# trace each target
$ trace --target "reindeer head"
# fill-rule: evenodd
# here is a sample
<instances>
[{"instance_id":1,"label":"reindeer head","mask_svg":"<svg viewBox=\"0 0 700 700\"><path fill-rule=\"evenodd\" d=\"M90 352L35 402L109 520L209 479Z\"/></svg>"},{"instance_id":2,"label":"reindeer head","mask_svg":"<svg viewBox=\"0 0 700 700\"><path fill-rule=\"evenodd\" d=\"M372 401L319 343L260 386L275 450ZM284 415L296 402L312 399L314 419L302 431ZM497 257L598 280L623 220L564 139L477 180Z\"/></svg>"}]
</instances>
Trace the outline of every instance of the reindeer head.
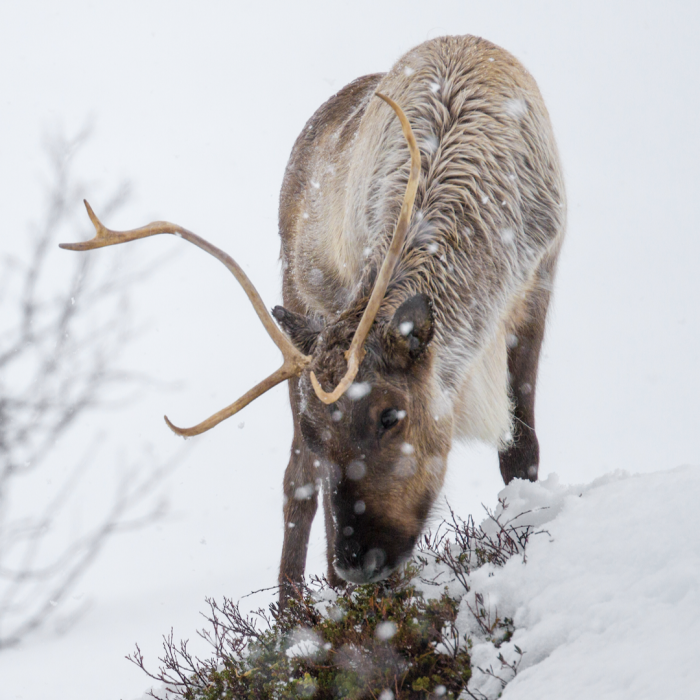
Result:
<instances>
[{"instance_id":1,"label":"reindeer head","mask_svg":"<svg viewBox=\"0 0 700 700\"><path fill-rule=\"evenodd\" d=\"M300 421L303 439L324 465L336 527L336 569L348 581L364 582L382 579L411 552L443 479L452 426L437 423L431 409L432 399L430 341L434 332L430 300L419 294L403 302L386 321L376 320L406 236L420 175L420 153L406 116L394 101L377 93L398 115L411 155L410 175L396 229L369 299L324 328L318 328L308 319L277 306L272 312L286 335L275 324L250 280L230 256L190 231L169 222L156 222L132 231L112 231L101 224L86 201L87 210L97 232L94 240L60 246L70 250L87 250L164 233L174 234L205 250L226 265L244 289L268 333L283 353L284 365L234 403L192 428L177 428L165 417L168 426L180 436L199 435L231 416L274 385L297 376L301 393L308 397ZM336 388L327 394L322 383Z\"/></svg>"},{"instance_id":2,"label":"reindeer head","mask_svg":"<svg viewBox=\"0 0 700 700\"><path fill-rule=\"evenodd\" d=\"M350 345L358 315L350 312L320 331L307 319L277 306L272 313L301 351L312 354L313 360L298 378L298 391L301 396L299 422L304 444L315 455L324 475L335 526L335 567L338 575L351 582L360 583L382 579L410 555L443 480L451 436L451 424L445 418L436 421L433 403L431 339L433 335L433 319L430 300L421 293L403 302L385 321L377 319L364 343L365 355L352 384L336 400L319 401L313 392L314 382L335 386L347 370L344 349Z\"/></svg>"}]
</instances>

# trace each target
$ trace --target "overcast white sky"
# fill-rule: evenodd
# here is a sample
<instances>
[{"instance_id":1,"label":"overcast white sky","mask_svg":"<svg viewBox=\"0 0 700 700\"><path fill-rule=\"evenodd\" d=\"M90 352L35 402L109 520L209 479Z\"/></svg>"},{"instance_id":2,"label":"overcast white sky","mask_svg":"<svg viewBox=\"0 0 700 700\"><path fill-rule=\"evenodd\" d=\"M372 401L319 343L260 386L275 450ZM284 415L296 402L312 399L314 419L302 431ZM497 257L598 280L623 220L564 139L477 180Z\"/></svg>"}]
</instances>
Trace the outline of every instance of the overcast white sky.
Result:
<instances>
[{"instance_id":1,"label":"overcast white sky","mask_svg":"<svg viewBox=\"0 0 700 700\"><path fill-rule=\"evenodd\" d=\"M128 229L159 218L181 223L239 259L270 307L280 300L276 203L287 156L304 123L324 100L356 76L386 70L413 45L442 34L476 33L508 49L526 65L541 86L557 134L568 187L569 223L538 387L538 432L542 449L541 475L556 471L563 482L587 482L610 470L651 471L697 462L700 363L698 198L700 49L700 5L687 2L402 2L290 3L81 2L65 1L0 4L0 254L25 250L29 223L40 213L46 167L40 144L48 133L74 133L90 121L95 133L75 167L98 214L106 192L127 178L134 186L134 198L108 225ZM80 588L95 606L70 636L58 641L49 633L0 659L0 675L17 698L69 697L26 679L26 664L64 654L52 687L75 689L75 660L81 651L95 655L95 676L77 683L86 697L130 697L146 682L120 660L136 640L153 658L160 634L176 624L176 633L191 636L205 595L241 595L274 582L281 543L281 485L291 434L285 387L278 387L232 420L196 441L170 487L174 516L155 530L115 542ZM146 440L163 459L181 447L161 420L165 411L176 424L193 424L229 403L277 366L278 355L231 276L216 262L181 241L159 238L133 244L137 255L160 256L179 249L183 253L140 292L134 311L151 329L128 354L128 367L181 384L177 391L154 391L128 410L84 421L84 439L111 421L114 444L135 455ZM494 500L501 483L495 456L486 450L458 450L451 461L450 500L464 514ZM315 530L311 570L323 570L322 533ZM56 250L51 259L58 279L70 253ZM112 678L110 692L97 693L101 676Z\"/></svg>"}]
</instances>

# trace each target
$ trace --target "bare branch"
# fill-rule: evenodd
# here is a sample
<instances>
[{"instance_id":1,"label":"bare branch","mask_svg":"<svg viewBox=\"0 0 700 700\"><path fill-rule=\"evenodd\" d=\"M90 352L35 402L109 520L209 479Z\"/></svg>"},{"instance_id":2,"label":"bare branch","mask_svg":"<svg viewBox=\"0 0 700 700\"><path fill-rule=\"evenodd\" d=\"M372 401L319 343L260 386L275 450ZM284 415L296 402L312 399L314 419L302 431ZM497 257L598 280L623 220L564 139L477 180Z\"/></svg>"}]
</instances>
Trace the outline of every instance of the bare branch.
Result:
<instances>
[{"instance_id":1,"label":"bare branch","mask_svg":"<svg viewBox=\"0 0 700 700\"><path fill-rule=\"evenodd\" d=\"M59 607L112 535L146 526L164 513L161 484L176 465L177 459L155 468L144 455L138 468L126 469L99 520L59 546L52 539L78 498L81 483L99 460L97 437L85 451L82 459L58 483L49 499L33 499L34 511L18 511L14 502L20 480L45 467L52 467L52 480L57 472L51 459L56 443L70 432L89 409L118 404L119 395L106 400L106 390L119 386L122 402L143 386L146 378L117 368L120 351L135 337L127 292L154 270L152 262L126 275L120 273L116 259L108 265L96 258L77 258L61 289L51 282L50 253L60 229L72 225L80 188L71 175L72 161L89 134L85 131L71 140L52 139L47 149L51 166L51 182L45 214L34 228L28 257L2 257L0 268L0 648L14 644L47 621ZM106 210L111 213L124 203L128 188L122 187L107 201Z\"/></svg>"}]
</instances>

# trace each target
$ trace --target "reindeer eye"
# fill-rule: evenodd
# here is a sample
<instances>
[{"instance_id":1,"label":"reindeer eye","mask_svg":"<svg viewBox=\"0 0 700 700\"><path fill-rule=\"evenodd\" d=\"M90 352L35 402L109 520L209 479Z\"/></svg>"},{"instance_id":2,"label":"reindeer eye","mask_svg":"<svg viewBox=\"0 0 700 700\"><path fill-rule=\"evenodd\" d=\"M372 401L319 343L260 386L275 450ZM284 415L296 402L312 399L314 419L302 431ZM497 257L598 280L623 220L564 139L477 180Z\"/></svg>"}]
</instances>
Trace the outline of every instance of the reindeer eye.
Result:
<instances>
[{"instance_id":1,"label":"reindeer eye","mask_svg":"<svg viewBox=\"0 0 700 700\"><path fill-rule=\"evenodd\" d=\"M400 413L397 409L391 408L383 411L380 417L380 421L384 429L387 430L391 428L397 424L400 419Z\"/></svg>"}]
</instances>

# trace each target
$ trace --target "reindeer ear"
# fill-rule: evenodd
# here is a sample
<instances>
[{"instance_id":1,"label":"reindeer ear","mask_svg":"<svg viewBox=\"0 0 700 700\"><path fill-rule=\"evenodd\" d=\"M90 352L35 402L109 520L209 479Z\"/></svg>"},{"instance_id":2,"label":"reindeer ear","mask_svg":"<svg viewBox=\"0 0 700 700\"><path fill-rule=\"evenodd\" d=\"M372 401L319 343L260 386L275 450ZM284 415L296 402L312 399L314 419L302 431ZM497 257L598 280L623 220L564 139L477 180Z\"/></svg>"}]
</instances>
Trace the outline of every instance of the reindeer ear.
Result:
<instances>
[{"instance_id":1,"label":"reindeer ear","mask_svg":"<svg viewBox=\"0 0 700 700\"><path fill-rule=\"evenodd\" d=\"M297 349L306 354L310 354L322 327L317 321L303 315L288 311L283 306L277 306L272 309L272 314L280 326L287 334Z\"/></svg>"},{"instance_id":2,"label":"reindeer ear","mask_svg":"<svg viewBox=\"0 0 700 700\"><path fill-rule=\"evenodd\" d=\"M429 298L424 294L417 294L404 302L396 311L387 329L386 340L389 346L390 356L401 365L407 366L421 356L432 339L434 331L432 308Z\"/></svg>"}]
</instances>

